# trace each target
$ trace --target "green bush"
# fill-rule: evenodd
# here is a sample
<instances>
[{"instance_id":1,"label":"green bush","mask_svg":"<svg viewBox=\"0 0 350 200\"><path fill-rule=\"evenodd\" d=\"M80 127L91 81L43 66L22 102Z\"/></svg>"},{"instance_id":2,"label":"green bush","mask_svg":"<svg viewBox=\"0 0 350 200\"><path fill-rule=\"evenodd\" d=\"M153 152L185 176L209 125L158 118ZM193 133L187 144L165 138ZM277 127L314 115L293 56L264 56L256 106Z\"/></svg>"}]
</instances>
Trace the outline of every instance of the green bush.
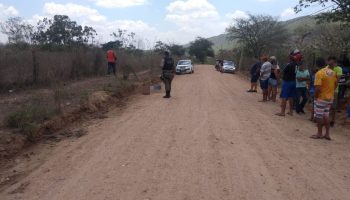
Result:
<instances>
[{"instance_id":1,"label":"green bush","mask_svg":"<svg viewBox=\"0 0 350 200\"><path fill-rule=\"evenodd\" d=\"M10 114L6 119L6 123L9 128L18 128L22 133L26 135L30 138L36 137L36 135L39 129L39 125L38 124L42 123L46 120L53 116L55 114L54 109L49 109L42 106L36 105L31 105L29 106L27 105Z\"/></svg>"}]
</instances>

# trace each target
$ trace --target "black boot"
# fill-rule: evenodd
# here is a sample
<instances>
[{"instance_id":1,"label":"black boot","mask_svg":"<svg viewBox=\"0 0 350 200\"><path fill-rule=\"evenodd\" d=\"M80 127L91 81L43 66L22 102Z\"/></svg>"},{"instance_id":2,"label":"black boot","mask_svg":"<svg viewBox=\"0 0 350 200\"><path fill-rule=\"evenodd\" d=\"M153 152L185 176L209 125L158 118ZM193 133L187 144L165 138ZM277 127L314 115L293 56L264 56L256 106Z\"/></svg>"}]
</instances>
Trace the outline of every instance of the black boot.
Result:
<instances>
[{"instance_id":1,"label":"black boot","mask_svg":"<svg viewBox=\"0 0 350 200\"><path fill-rule=\"evenodd\" d=\"M166 91L166 95L162 98L170 98L171 96L170 95L170 91Z\"/></svg>"}]
</instances>

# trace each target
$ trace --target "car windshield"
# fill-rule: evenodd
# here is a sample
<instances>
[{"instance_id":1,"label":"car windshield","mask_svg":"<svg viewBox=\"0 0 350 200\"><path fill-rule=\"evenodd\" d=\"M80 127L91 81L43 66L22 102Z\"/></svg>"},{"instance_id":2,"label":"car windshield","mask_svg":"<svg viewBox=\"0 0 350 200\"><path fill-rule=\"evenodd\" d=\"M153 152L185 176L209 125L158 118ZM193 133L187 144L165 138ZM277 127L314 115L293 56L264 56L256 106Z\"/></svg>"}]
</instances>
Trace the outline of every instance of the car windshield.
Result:
<instances>
[{"instance_id":1,"label":"car windshield","mask_svg":"<svg viewBox=\"0 0 350 200\"><path fill-rule=\"evenodd\" d=\"M180 61L179 60L178 65L190 65L191 63L191 61L183 60L184 61Z\"/></svg>"},{"instance_id":2,"label":"car windshield","mask_svg":"<svg viewBox=\"0 0 350 200\"><path fill-rule=\"evenodd\" d=\"M233 65L234 64L233 61L224 61L224 63L223 61L224 65Z\"/></svg>"}]
</instances>

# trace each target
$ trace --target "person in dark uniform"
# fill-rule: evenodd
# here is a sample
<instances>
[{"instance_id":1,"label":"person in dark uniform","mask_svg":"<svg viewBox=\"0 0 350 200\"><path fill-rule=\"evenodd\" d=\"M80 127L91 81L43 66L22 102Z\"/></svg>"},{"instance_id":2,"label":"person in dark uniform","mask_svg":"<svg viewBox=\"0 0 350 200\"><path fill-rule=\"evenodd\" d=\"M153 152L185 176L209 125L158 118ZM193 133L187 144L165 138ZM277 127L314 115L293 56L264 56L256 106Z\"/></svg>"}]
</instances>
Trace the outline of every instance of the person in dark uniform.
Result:
<instances>
[{"instance_id":1,"label":"person in dark uniform","mask_svg":"<svg viewBox=\"0 0 350 200\"><path fill-rule=\"evenodd\" d=\"M164 57L162 60L161 66L162 68L162 74L161 78L165 85L166 96L165 94L164 98L171 98L171 94L170 96L171 90L171 86L173 78L174 78L175 70L174 60L173 59L168 51L165 51L164 56Z\"/></svg>"}]
</instances>

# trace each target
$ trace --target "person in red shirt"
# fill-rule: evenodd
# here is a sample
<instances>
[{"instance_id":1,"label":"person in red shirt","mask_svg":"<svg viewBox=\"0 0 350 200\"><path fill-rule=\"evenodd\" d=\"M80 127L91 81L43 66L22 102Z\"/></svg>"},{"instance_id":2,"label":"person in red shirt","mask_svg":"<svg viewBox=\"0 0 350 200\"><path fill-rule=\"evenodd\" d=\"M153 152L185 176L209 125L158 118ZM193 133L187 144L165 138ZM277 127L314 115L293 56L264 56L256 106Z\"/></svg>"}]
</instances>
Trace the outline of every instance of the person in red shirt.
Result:
<instances>
[{"instance_id":1,"label":"person in red shirt","mask_svg":"<svg viewBox=\"0 0 350 200\"><path fill-rule=\"evenodd\" d=\"M116 64L117 58L116 53L112 50L108 50L107 53L108 68L107 73L109 76L111 73L112 71L115 76L116 74Z\"/></svg>"}]
</instances>

